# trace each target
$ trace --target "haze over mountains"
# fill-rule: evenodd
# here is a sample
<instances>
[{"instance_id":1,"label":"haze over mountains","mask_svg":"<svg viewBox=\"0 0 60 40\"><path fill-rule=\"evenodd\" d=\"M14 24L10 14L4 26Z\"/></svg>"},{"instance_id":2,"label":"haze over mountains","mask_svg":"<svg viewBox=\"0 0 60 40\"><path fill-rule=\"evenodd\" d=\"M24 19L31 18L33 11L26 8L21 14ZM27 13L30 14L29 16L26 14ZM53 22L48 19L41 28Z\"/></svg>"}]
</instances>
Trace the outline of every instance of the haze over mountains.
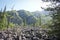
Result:
<instances>
[{"instance_id":1,"label":"haze over mountains","mask_svg":"<svg viewBox=\"0 0 60 40\"><path fill-rule=\"evenodd\" d=\"M49 14L49 11L39 11L31 12L24 10L17 10L19 11L12 10L14 11L9 11L9 15L13 16L13 18L9 18L11 19L9 21L15 24L21 25L23 21L27 24L30 25L28 24L33 24L37 22L37 20L41 18L42 22L44 22L45 23L47 18L51 18L50 16L45 16ZM42 19L42 17L43 17L43 18ZM50 20L51 19L49 19L49 20Z\"/></svg>"}]
</instances>

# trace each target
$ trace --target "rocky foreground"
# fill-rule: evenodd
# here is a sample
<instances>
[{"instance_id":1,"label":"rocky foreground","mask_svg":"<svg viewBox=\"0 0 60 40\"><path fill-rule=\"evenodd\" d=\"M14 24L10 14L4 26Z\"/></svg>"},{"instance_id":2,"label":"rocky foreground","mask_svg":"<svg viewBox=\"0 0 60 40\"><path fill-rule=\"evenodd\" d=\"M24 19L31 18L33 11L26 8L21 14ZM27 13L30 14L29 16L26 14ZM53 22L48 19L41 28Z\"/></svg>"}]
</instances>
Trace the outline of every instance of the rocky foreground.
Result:
<instances>
[{"instance_id":1,"label":"rocky foreground","mask_svg":"<svg viewBox=\"0 0 60 40\"><path fill-rule=\"evenodd\" d=\"M12 30L8 30L0 31L0 40L58 40L56 36L52 35L48 35L46 30L41 29L43 28L37 27L30 27L32 28L29 27L27 28L17 28L19 29L16 28Z\"/></svg>"}]
</instances>

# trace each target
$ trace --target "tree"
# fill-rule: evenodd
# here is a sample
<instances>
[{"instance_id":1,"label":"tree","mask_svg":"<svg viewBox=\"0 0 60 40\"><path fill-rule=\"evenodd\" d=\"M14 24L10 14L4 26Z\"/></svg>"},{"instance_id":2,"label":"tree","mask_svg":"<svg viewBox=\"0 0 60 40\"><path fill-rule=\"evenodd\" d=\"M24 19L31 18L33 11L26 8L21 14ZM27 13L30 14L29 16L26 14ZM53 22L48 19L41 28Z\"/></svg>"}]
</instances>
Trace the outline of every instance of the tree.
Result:
<instances>
[{"instance_id":1,"label":"tree","mask_svg":"<svg viewBox=\"0 0 60 40\"><path fill-rule=\"evenodd\" d=\"M23 26L27 26L26 19L24 17L23 22Z\"/></svg>"},{"instance_id":2,"label":"tree","mask_svg":"<svg viewBox=\"0 0 60 40\"><path fill-rule=\"evenodd\" d=\"M6 5L3 11L1 9L0 14L0 28L1 30L5 29L9 29L7 28L14 26L14 24L9 21L11 17L12 18L12 16L10 16L6 10Z\"/></svg>"},{"instance_id":3,"label":"tree","mask_svg":"<svg viewBox=\"0 0 60 40\"><path fill-rule=\"evenodd\" d=\"M6 9L6 6L3 11L0 12L0 29L5 29L7 25L7 23L6 12L5 13Z\"/></svg>"},{"instance_id":4,"label":"tree","mask_svg":"<svg viewBox=\"0 0 60 40\"><path fill-rule=\"evenodd\" d=\"M49 11L53 11L53 13L51 13L51 16L53 21L53 25L50 25L51 30L52 29L51 33L54 34L59 38L60 38L60 3L59 5L60 1L60 0L54 0L50 1L50 2L53 4L49 6L52 6L46 9ZM46 1L48 2L48 1L50 0ZM58 5L57 6L57 4L58 4Z\"/></svg>"}]
</instances>

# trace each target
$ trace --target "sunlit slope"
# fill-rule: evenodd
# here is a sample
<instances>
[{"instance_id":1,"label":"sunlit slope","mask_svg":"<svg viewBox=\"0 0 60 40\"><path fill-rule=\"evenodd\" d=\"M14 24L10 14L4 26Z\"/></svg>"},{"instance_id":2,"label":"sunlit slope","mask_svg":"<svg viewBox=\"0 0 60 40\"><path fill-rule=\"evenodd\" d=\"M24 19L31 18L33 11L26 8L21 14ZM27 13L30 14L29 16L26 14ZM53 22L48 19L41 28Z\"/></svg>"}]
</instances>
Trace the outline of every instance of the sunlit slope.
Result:
<instances>
[{"instance_id":1,"label":"sunlit slope","mask_svg":"<svg viewBox=\"0 0 60 40\"><path fill-rule=\"evenodd\" d=\"M41 23L42 21L44 25L46 23L52 18L50 16L46 16L47 13L50 13L48 12L43 12L45 11L41 12L40 11L30 12L25 10L21 10L15 11L17 10L11 10L13 11L8 11L8 12L10 16L11 17L9 21L15 24L21 25L21 24L25 22L23 21L25 21L27 25L35 24L35 23L39 21L37 20L42 20ZM46 18L47 19L50 18L47 22Z\"/></svg>"}]
</instances>

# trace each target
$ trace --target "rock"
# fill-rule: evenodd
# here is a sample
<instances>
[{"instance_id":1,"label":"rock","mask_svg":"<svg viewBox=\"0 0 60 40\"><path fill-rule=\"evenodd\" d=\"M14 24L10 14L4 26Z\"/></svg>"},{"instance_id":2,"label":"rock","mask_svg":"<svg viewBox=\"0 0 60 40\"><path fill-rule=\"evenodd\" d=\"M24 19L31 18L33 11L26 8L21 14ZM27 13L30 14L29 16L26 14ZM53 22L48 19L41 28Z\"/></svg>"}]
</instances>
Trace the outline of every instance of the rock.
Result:
<instances>
[{"instance_id":1,"label":"rock","mask_svg":"<svg viewBox=\"0 0 60 40\"><path fill-rule=\"evenodd\" d=\"M51 35L47 35L47 33L46 30L41 29L39 27L27 27L27 28L23 28L23 29L21 28L21 30L19 31L20 33L17 33L17 31L15 32L15 31L10 31L8 32L8 31L0 32L0 40L59 40L55 36L52 35L52 36ZM18 35L18 34L20 34ZM21 32L20 31L21 31Z\"/></svg>"}]
</instances>

